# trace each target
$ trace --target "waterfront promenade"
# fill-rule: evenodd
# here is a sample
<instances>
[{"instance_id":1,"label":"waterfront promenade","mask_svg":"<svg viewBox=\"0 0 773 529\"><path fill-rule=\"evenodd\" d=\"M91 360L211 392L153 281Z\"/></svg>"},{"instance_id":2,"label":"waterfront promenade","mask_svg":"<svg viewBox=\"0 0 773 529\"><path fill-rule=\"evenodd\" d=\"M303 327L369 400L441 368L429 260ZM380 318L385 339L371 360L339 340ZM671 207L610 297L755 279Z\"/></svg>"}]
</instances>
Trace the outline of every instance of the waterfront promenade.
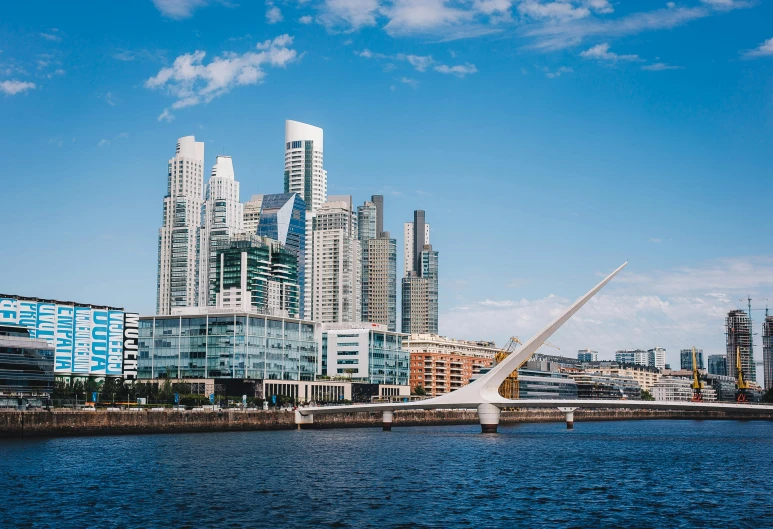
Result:
<instances>
[{"instance_id":1,"label":"waterfront promenade","mask_svg":"<svg viewBox=\"0 0 773 529\"><path fill-rule=\"evenodd\" d=\"M77 436L98 435L206 432L287 430L298 429L294 412L281 410L246 410L192 411L164 409L156 410L87 411L83 410L22 411L0 411L0 438ZM663 419L702 420L773 420L773 412L769 407L752 412L637 409L581 409L574 413L574 422ZM441 426L479 423L477 413L472 410L407 410L394 412L394 428L418 426ZM328 413L318 415L313 423L303 425L303 429L352 428L382 427L382 413ZM501 412L500 424L544 422L564 423L566 415L557 409L521 409Z\"/></svg>"}]
</instances>

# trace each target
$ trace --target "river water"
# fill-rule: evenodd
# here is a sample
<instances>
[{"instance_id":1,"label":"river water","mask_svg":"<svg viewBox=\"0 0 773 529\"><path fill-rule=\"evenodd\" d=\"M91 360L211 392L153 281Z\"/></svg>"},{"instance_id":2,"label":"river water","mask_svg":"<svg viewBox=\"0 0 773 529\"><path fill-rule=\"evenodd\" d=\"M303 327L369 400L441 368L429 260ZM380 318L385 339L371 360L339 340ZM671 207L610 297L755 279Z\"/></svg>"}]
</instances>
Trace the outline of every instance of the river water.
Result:
<instances>
[{"instance_id":1,"label":"river water","mask_svg":"<svg viewBox=\"0 0 773 529\"><path fill-rule=\"evenodd\" d=\"M481 435L477 426L395 428L391 433L373 429L354 429L119 436L17 440L0 440L0 527L362 527L383 528L522 527L634 528L773 527L773 423L752 421L627 421L577 423L573 432L558 423L500 426L500 434Z\"/></svg>"}]
</instances>

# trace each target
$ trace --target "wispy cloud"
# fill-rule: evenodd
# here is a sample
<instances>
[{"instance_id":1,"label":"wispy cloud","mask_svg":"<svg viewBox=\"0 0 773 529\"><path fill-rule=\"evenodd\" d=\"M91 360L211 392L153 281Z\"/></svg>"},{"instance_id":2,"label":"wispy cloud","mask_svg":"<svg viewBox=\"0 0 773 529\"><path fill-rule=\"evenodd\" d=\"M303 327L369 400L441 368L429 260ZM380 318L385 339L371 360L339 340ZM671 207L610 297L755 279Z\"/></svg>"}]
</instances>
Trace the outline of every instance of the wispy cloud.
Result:
<instances>
[{"instance_id":1,"label":"wispy cloud","mask_svg":"<svg viewBox=\"0 0 773 529\"><path fill-rule=\"evenodd\" d=\"M668 64L661 62L657 62L652 64L642 66L641 69L647 71L660 71L675 70L680 69L683 67Z\"/></svg>"},{"instance_id":2,"label":"wispy cloud","mask_svg":"<svg viewBox=\"0 0 773 529\"><path fill-rule=\"evenodd\" d=\"M208 4L208 0L153 0L153 3L158 10L164 15L170 18L178 20L191 17L195 10Z\"/></svg>"},{"instance_id":3,"label":"wispy cloud","mask_svg":"<svg viewBox=\"0 0 773 529\"><path fill-rule=\"evenodd\" d=\"M639 61L641 60L639 56L635 54L619 54L609 51L610 47L609 43L603 43L594 46L580 53L580 56L587 59L591 59L603 61L609 61L613 62L620 61Z\"/></svg>"},{"instance_id":4,"label":"wispy cloud","mask_svg":"<svg viewBox=\"0 0 773 529\"><path fill-rule=\"evenodd\" d=\"M271 40L260 43L256 46L257 52L250 51L242 54L227 52L205 64L206 51L199 50L177 57L171 67L164 68L145 82L145 88L163 90L176 98L170 109L179 109L209 102L214 99L229 92L236 86L253 85L262 81L266 74L262 68L265 65L282 68L298 59L298 52L288 47L292 45L293 38L288 35L282 35ZM172 114L166 114L165 119Z\"/></svg>"},{"instance_id":5,"label":"wispy cloud","mask_svg":"<svg viewBox=\"0 0 773 529\"><path fill-rule=\"evenodd\" d=\"M306 16L302 16L297 20L302 24L306 24L304 25L311 24L313 21L313 17L309 15L304 15Z\"/></svg>"},{"instance_id":6,"label":"wispy cloud","mask_svg":"<svg viewBox=\"0 0 773 529\"><path fill-rule=\"evenodd\" d=\"M477 69L475 65L470 63L467 63L463 65L450 66L444 65L439 65L435 67L435 71L446 74L451 74L461 78L467 75L472 74L477 72Z\"/></svg>"},{"instance_id":7,"label":"wispy cloud","mask_svg":"<svg viewBox=\"0 0 773 529\"><path fill-rule=\"evenodd\" d=\"M284 18L280 9L276 6L272 4L268 4L269 6L266 12L266 20L268 24L275 24L281 22Z\"/></svg>"},{"instance_id":8,"label":"wispy cloud","mask_svg":"<svg viewBox=\"0 0 773 529\"><path fill-rule=\"evenodd\" d=\"M756 48L743 52L743 56L747 58L755 58L760 57L773 56L773 37L765 41Z\"/></svg>"},{"instance_id":9,"label":"wispy cloud","mask_svg":"<svg viewBox=\"0 0 773 529\"><path fill-rule=\"evenodd\" d=\"M122 101L111 92L109 91L102 96L101 96L109 106L115 106L121 102Z\"/></svg>"},{"instance_id":10,"label":"wispy cloud","mask_svg":"<svg viewBox=\"0 0 773 529\"><path fill-rule=\"evenodd\" d=\"M404 77L401 80L401 82L410 86L414 89L418 87L419 83L419 81L415 79Z\"/></svg>"},{"instance_id":11,"label":"wispy cloud","mask_svg":"<svg viewBox=\"0 0 773 529\"><path fill-rule=\"evenodd\" d=\"M478 71L475 65L471 63L460 65L450 66L439 62L429 55L426 56L413 54L398 54L390 55L374 52L368 49L359 51L355 51L355 55L367 59L373 59L395 61L406 62L412 66L417 72L425 72L430 68L437 72L445 74L451 74L461 78ZM396 68L395 64L390 62L385 65L383 69L386 73Z\"/></svg>"},{"instance_id":12,"label":"wispy cloud","mask_svg":"<svg viewBox=\"0 0 773 529\"><path fill-rule=\"evenodd\" d=\"M0 92L1 92L7 95L14 95L27 92L28 91L36 88L36 84L32 82L28 82L16 80L8 80L0 82Z\"/></svg>"},{"instance_id":13,"label":"wispy cloud","mask_svg":"<svg viewBox=\"0 0 773 529\"><path fill-rule=\"evenodd\" d=\"M357 30L363 27L375 26L380 7L379 0L325 0L322 5L322 11L318 18L318 22L332 31L342 31Z\"/></svg>"},{"instance_id":14,"label":"wispy cloud","mask_svg":"<svg viewBox=\"0 0 773 529\"><path fill-rule=\"evenodd\" d=\"M174 115L170 112L168 108L164 109L162 113L157 117L157 121L169 123L170 122L174 119Z\"/></svg>"},{"instance_id":15,"label":"wispy cloud","mask_svg":"<svg viewBox=\"0 0 773 529\"><path fill-rule=\"evenodd\" d=\"M117 141L123 139L128 139L130 135L126 132L121 132L115 137L111 140L106 139L102 139L98 142L97 146L101 148L110 145L112 142Z\"/></svg>"},{"instance_id":16,"label":"wispy cloud","mask_svg":"<svg viewBox=\"0 0 773 529\"><path fill-rule=\"evenodd\" d=\"M655 237L649 239L650 244L651 243L661 243L662 241L662 239L660 238L653 238Z\"/></svg>"},{"instance_id":17,"label":"wispy cloud","mask_svg":"<svg viewBox=\"0 0 773 529\"><path fill-rule=\"evenodd\" d=\"M49 32L42 32L38 34L45 39L54 42L60 42L62 39L61 31L56 28L52 28Z\"/></svg>"},{"instance_id":18,"label":"wispy cloud","mask_svg":"<svg viewBox=\"0 0 773 529\"><path fill-rule=\"evenodd\" d=\"M551 78L556 78L568 73L572 73L575 71L570 67L565 67L563 66L551 71L548 67L544 67L538 68L544 72L546 77Z\"/></svg>"}]
</instances>

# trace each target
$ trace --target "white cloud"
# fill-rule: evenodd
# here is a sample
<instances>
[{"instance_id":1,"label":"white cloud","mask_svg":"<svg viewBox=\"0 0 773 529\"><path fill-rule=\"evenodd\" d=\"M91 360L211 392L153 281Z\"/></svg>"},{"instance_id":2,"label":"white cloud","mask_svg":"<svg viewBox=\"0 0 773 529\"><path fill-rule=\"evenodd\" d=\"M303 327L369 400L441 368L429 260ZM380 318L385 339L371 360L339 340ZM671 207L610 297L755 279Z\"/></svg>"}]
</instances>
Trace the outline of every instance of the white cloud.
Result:
<instances>
[{"instance_id":1,"label":"white cloud","mask_svg":"<svg viewBox=\"0 0 773 529\"><path fill-rule=\"evenodd\" d=\"M271 6L266 12L266 20L268 24L275 24L281 22L284 18L282 14L280 9L276 6Z\"/></svg>"},{"instance_id":2,"label":"white cloud","mask_svg":"<svg viewBox=\"0 0 773 529\"><path fill-rule=\"evenodd\" d=\"M404 57L417 71L424 72L428 67L432 65L434 61L431 56L426 56L408 55Z\"/></svg>"},{"instance_id":3,"label":"white cloud","mask_svg":"<svg viewBox=\"0 0 773 529\"><path fill-rule=\"evenodd\" d=\"M647 71L662 71L682 69L678 66L670 65L665 63L659 62L651 64L642 66L641 69Z\"/></svg>"},{"instance_id":4,"label":"white cloud","mask_svg":"<svg viewBox=\"0 0 773 529\"><path fill-rule=\"evenodd\" d=\"M662 239L660 238L653 238L655 237L649 239L650 244L651 243L661 243L662 241Z\"/></svg>"},{"instance_id":5,"label":"white cloud","mask_svg":"<svg viewBox=\"0 0 773 529\"><path fill-rule=\"evenodd\" d=\"M261 67L265 65L284 67L297 59L298 55L296 51L287 47L292 44L293 38L288 35L282 35L272 40L268 40L257 45L258 52L247 52L243 54L227 52L205 64L206 52L200 50L177 57L171 67L164 68L145 82L145 87L151 89L163 89L177 99L170 108L178 109L209 102L215 98L227 93L236 86L258 84L266 75ZM163 114L165 120L169 118Z\"/></svg>"},{"instance_id":6,"label":"white cloud","mask_svg":"<svg viewBox=\"0 0 773 529\"><path fill-rule=\"evenodd\" d=\"M306 15L301 17L297 20L302 24L311 24L314 18L308 15Z\"/></svg>"},{"instance_id":7,"label":"white cloud","mask_svg":"<svg viewBox=\"0 0 773 529\"><path fill-rule=\"evenodd\" d=\"M174 115L168 110L170 109L164 109L164 111L157 117L157 121L161 122L163 121L168 123L172 121L174 119Z\"/></svg>"},{"instance_id":8,"label":"white cloud","mask_svg":"<svg viewBox=\"0 0 773 529\"><path fill-rule=\"evenodd\" d=\"M40 32L40 36L49 41L58 42L62 40L60 32L57 28L52 28L50 32Z\"/></svg>"},{"instance_id":9,"label":"white cloud","mask_svg":"<svg viewBox=\"0 0 773 529\"><path fill-rule=\"evenodd\" d=\"M402 83L407 84L413 88L417 88L420 82L416 80L411 78L403 77L401 80Z\"/></svg>"},{"instance_id":10,"label":"white cloud","mask_svg":"<svg viewBox=\"0 0 773 529\"><path fill-rule=\"evenodd\" d=\"M556 78L561 76L567 73L573 73L574 70L570 67L564 67L562 66L557 69L552 71L546 67L540 68L545 74L549 78Z\"/></svg>"},{"instance_id":11,"label":"white cloud","mask_svg":"<svg viewBox=\"0 0 773 529\"><path fill-rule=\"evenodd\" d=\"M473 9L487 15L509 13L514 2L510 0L473 0Z\"/></svg>"},{"instance_id":12,"label":"white cloud","mask_svg":"<svg viewBox=\"0 0 773 529\"><path fill-rule=\"evenodd\" d=\"M102 147L110 144L110 141L106 139L102 139L98 142L97 146L101 148Z\"/></svg>"},{"instance_id":13,"label":"white cloud","mask_svg":"<svg viewBox=\"0 0 773 529\"><path fill-rule=\"evenodd\" d=\"M602 358L613 359L615 350L635 347L651 348L657 345L667 348L670 364L679 366L679 349L694 346L704 349L704 355L725 353L724 318L729 310L745 308L745 296L750 293L753 307L765 304L753 301L773 297L773 258L750 257L709 261L695 267L656 271L644 276L625 271L596 296L549 340L561 348L561 355L574 356L578 349L589 347L600 352ZM550 295L533 299L488 299L472 303L466 300L440 314L441 333L457 338L478 339L493 339L503 345L510 335L518 335L524 340L538 331L559 314L571 301L567 296ZM555 350L545 349L547 354L556 354Z\"/></svg>"},{"instance_id":14,"label":"white cloud","mask_svg":"<svg viewBox=\"0 0 773 529\"><path fill-rule=\"evenodd\" d=\"M207 0L153 0L153 3L158 10L165 16L175 19L180 19L189 18L197 8L207 5Z\"/></svg>"},{"instance_id":15,"label":"white cloud","mask_svg":"<svg viewBox=\"0 0 773 529\"><path fill-rule=\"evenodd\" d=\"M470 74L476 73L477 69L475 65L470 63L465 63L467 64L454 66L440 65L436 66L434 69L438 72L446 74L451 74L455 75L460 78Z\"/></svg>"},{"instance_id":16,"label":"white cloud","mask_svg":"<svg viewBox=\"0 0 773 529\"><path fill-rule=\"evenodd\" d=\"M612 6L608 0L585 0L585 4L592 10L597 13L608 14L614 12L614 10Z\"/></svg>"},{"instance_id":17,"label":"white cloud","mask_svg":"<svg viewBox=\"0 0 773 529\"><path fill-rule=\"evenodd\" d=\"M356 30L363 27L376 25L376 20L380 6L379 0L325 0L322 8L322 12L318 20L324 25L330 29L340 28L342 27Z\"/></svg>"},{"instance_id":18,"label":"white cloud","mask_svg":"<svg viewBox=\"0 0 773 529\"><path fill-rule=\"evenodd\" d=\"M111 92L106 92L108 93L104 94L103 98L108 105L112 106L116 106L121 101Z\"/></svg>"},{"instance_id":19,"label":"white cloud","mask_svg":"<svg viewBox=\"0 0 773 529\"><path fill-rule=\"evenodd\" d=\"M525 0L518 5L518 10L521 14L529 17L533 19L542 19L567 20L585 18L591 14L590 9L583 6L576 6L567 1L559 1L544 3L537 0Z\"/></svg>"},{"instance_id":20,"label":"white cloud","mask_svg":"<svg viewBox=\"0 0 773 529\"><path fill-rule=\"evenodd\" d=\"M1 92L7 95L14 95L28 91L36 88L36 84L31 82L26 82L15 80L8 80L0 82L0 92Z\"/></svg>"},{"instance_id":21,"label":"white cloud","mask_svg":"<svg viewBox=\"0 0 773 529\"><path fill-rule=\"evenodd\" d=\"M609 51L610 45L607 43L603 43L594 46L587 50L581 52L580 56L584 58L616 62L617 61L637 61L641 60L638 55L633 54L625 55L620 55Z\"/></svg>"},{"instance_id":22,"label":"white cloud","mask_svg":"<svg viewBox=\"0 0 773 529\"><path fill-rule=\"evenodd\" d=\"M381 11L390 19L385 28L390 35L403 35L435 31L445 28L452 28L457 25L473 18L473 12L458 8L449 6L445 0L393 0L391 6L385 7Z\"/></svg>"},{"instance_id":23,"label":"white cloud","mask_svg":"<svg viewBox=\"0 0 773 529\"><path fill-rule=\"evenodd\" d=\"M763 42L761 45L754 49L746 51L743 55L748 58L760 57L773 55L773 37Z\"/></svg>"}]
</instances>

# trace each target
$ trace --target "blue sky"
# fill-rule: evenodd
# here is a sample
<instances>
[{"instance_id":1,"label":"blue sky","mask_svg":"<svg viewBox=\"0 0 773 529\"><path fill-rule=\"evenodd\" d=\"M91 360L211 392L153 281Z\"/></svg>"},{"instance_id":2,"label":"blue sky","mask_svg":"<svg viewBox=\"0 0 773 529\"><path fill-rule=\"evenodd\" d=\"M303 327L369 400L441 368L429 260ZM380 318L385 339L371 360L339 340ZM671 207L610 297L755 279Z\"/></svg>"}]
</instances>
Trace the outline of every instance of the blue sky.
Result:
<instances>
[{"instance_id":1,"label":"blue sky","mask_svg":"<svg viewBox=\"0 0 773 529\"><path fill-rule=\"evenodd\" d=\"M694 343L711 353L723 351L722 315L750 293L760 307L773 297L773 237L769 217L773 135L773 5L760 1L710 0L667 3L590 0L318 0L235 3L203 0L139 0L132 2L4 2L0 8L0 113L3 125L3 258L0 262L0 291L115 305L150 314L155 306L157 234L166 184L166 166L178 137L192 134L206 143L206 166L220 153L232 155L243 195L282 191L284 119L297 119L325 128L325 160L330 194L352 194L359 204L375 192L386 195L386 226L399 240L413 209L425 209L441 259L441 331L449 335L505 341L512 333L527 337L560 306L624 260L632 262L624 278L642 292L611 291L607 305L624 302L636 323L650 301L667 313L682 340L629 330L644 347L666 342L672 363L678 346ZM596 337L592 329L582 338L564 338L568 352L582 343L610 356L617 342Z\"/></svg>"}]
</instances>

